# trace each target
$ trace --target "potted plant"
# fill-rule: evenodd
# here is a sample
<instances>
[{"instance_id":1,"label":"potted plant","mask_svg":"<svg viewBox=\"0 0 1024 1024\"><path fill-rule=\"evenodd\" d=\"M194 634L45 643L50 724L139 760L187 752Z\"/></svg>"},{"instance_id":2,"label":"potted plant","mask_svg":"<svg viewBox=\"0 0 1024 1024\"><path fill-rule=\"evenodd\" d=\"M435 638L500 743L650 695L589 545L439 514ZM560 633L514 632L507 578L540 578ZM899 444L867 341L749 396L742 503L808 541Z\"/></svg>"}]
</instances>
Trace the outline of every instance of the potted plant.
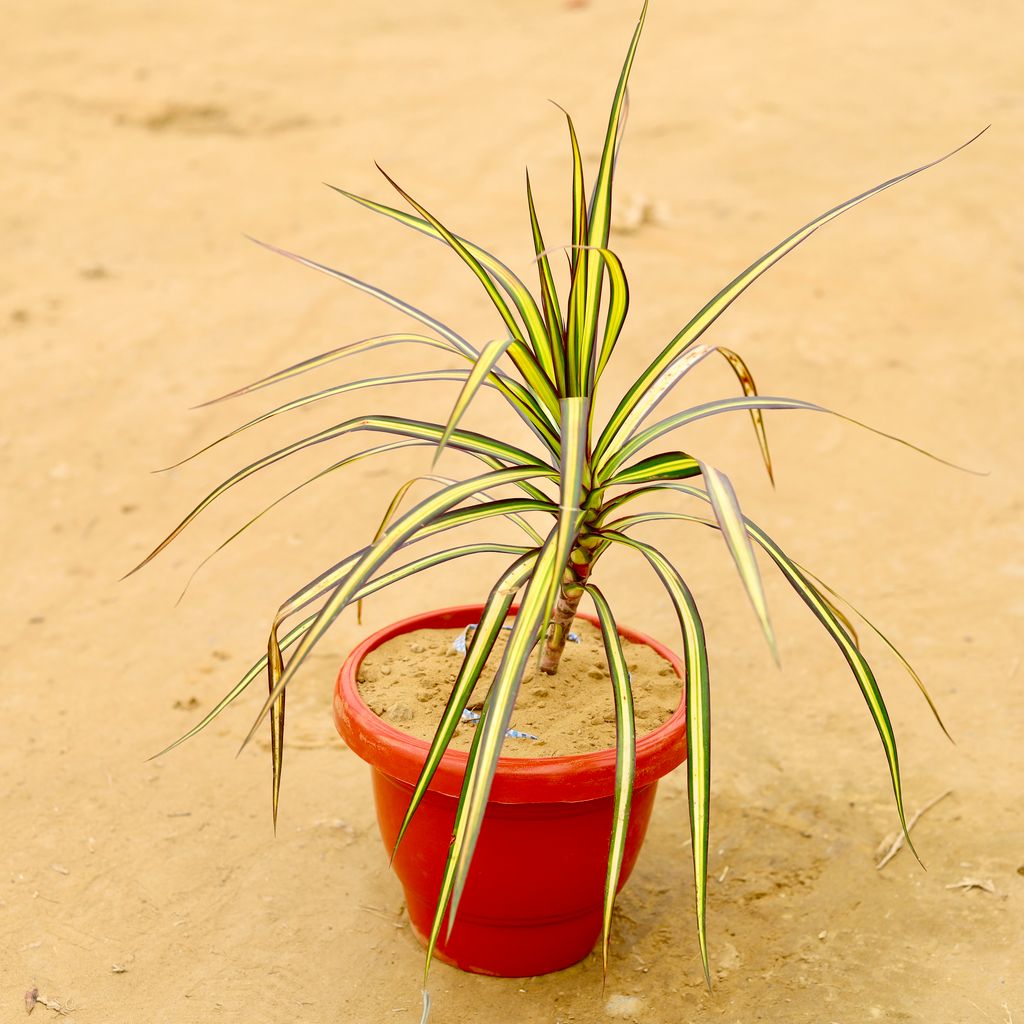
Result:
<instances>
[{"instance_id":1,"label":"potted plant","mask_svg":"<svg viewBox=\"0 0 1024 1024\"><path fill-rule=\"evenodd\" d=\"M267 652L207 716L177 742L194 736L266 671L269 692L249 735L270 718L275 823L281 779L287 685L341 611L434 565L482 553L502 553L512 558L478 606L433 611L390 626L359 645L342 667L334 702L338 727L353 750L371 763L382 833L406 888L411 918L428 951L470 969L516 975L555 969L585 956L600 935L606 964L614 898L630 871L651 810L657 779L686 759L698 943L707 976L706 916L711 735L709 674L702 623L680 569L635 531L649 521L672 519L717 530L725 541L772 650L775 644L754 550L763 550L838 645L859 687L882 742L901 825L906 832L896 741L879 687L836 594L792 559L743 512L727 476L670 440L682 426L730 411L749 413L769 477L772 471L762 416L764 410L830 411L800 399L759 395L745 361L733 351L702 340L709 327L755 280L822 226L872 196L934 165L938 160L885 181L813 219L748 267L695 314L625 389L606 422L596 421L594 400L620 340L629 302L623 265L609 245L613 178L627 110L627 82L646 13L645 3L617 83L597 172L588 193L573 120L566 114L572 159L571 238L555 251L568 259L567 285L558 286L527 178L527 201L539 286L536 295L499 259L452 231L386 175L412 213L339 190L361 206L440 241L469 266L503 323L498 336L477 347L437 319L372 285L304 257L266 246L380 299L423 325L430 334L401 332L354 342L267 376L225 397L247 394L361 352L392 344L428 347L460 360L460 368L409 372L349 381L288 402L252 419L213 444L286 412L363 388L419 382L461 382L457 400L444 424L385 414L351 418L289 443L235 473L209 494L138 567L152 559L212 502L239 482L298 451L368 431L396 438L342 457L312 479L409 445L458 452L479 464L479 471L458 479L427 474L437 490L407 511L399 511L412 480L399 488L376 535L283 602L271 625ZM554 757L502 756L525 675L548 676L552 692L562 684L565 651L583 621L599 632L614 718L614 744L605 749ZM360 688L366 659L421 628L439 629L462 646L440 719L427 738L417 738L372 711ZM596 565L611 546L623 547L652 568L679 622L682 656L620 624L594 579ZM638 736L627 644L650 650L677 674L678 704L655 729ZM726 359L744 392L652 420L655 408L703 359L716 354ZM526 445L462 428L462 416L482 387L496 391L529 432ZM423 554L414 545L457 527L495 523L500 517L521 530L520 543L477 541ZM689 511L662 503L636 512L633 501L689 498ZM451 743L459 729L471 746L460 752ZM597 617L579 610L586 595ZM921 688L918 676L889 644Z\"/></svg>"}]
</instances>

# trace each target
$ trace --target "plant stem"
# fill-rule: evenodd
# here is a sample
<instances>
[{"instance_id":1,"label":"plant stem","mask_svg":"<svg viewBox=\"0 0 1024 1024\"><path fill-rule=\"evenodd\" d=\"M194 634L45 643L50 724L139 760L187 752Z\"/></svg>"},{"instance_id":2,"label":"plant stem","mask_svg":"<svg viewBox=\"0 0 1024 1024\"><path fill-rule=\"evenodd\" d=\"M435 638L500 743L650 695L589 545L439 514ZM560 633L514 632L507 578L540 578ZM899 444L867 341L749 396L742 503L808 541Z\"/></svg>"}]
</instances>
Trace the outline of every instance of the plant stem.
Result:
<instances>
[{"instance_id":1,"label":"plant stem","mask_svg":"<svg viewBox=\"0 0 1024 1024\"><path fill-rule=\"evenodd\" d=\"M539 664L540 671L551 676L556 673L589 575L595 558L595 552L589 538L583 538L573 549L560 581L559 588Z\"/></svg>"}]
</instances>

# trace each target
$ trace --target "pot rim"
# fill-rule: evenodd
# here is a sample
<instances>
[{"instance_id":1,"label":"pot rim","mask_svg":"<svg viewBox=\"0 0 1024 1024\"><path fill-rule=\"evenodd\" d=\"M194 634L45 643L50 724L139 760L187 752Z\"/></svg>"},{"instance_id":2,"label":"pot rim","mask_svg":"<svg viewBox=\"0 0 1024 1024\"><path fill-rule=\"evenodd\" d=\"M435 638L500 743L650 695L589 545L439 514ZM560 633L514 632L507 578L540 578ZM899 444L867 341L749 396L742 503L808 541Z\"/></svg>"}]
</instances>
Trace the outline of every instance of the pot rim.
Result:
<instances>
[{"instance_id":1,"label":"pot rim","mask_svg":"<svg viewBox=\"0 0 1024 1024\"><path fill-rule=\"evenodd\" d=\"M377 716L361 698L357 682L358 668L367 654L397 636L423 628L460 628L478 621L484 605L472 604L433 610L408 617L377 630L354 648L342 664L335 687L334 716L339 733L350 749L374 768L410 786L414 785L427 755L430 743L404 732ZM495 803L570 802L606 797L614 792L616 751L611 747L599 751L542 758L500 757L489 799ZM679 706L663 724L636 740L635 789L652 784L678 766L686 757L685 697L681 691ZM451 749L445 753L428 789L451 796L460 794L468 753ZM675 653L659 641L626 626L618 626L619 635L633 642L647 645L672 665L681 680L685 678L685 665ZM577 616L597 626L595 617L581 612ZM510 616L519 610L513 605Z\"/></svg>"}]
</instances>

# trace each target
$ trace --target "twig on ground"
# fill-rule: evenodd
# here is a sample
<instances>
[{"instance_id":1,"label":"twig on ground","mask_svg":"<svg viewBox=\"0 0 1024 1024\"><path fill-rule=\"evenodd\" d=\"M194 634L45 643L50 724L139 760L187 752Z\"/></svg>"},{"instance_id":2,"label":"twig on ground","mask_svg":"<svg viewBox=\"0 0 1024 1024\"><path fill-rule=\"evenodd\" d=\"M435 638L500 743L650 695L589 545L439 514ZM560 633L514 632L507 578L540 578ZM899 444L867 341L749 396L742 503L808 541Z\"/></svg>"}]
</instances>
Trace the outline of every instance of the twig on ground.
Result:
<instances>
[{"instance_id":1,"label":"twig on ground","mask_svg":"<svg viewBox=\"0 0 1024 1024\"><path fill-rule=\"evenodd\" d=\"M25 993L25 1004L27 1014L31 1014L36 1005L42 1005L62 1016L67 1016L72 1012L69 1000L65 1005L56 1000L51 1000L39 994L38 987L34 987Z\"/></svg>"},{"instance_id":2,"label":"twig on ground","mask_svg":"<svg viewBox=\"0 0 1024 1024\"><path fill-rule=\"evenodd\" d=\"M880 870L886 866L905 844L906 838L905 833L899 832L891 843L888 849L876 865L876 869ZM915 813L909 820L907 824L907 832L909 833L924 814L953 792L949 790L935 798ZM879 849L880 853L887 841L883 841Z\"/></svg>"},{"instance_id":3,"label":"twig on ground","mask_svg":"<svg viewBox=\"0 0 1024 1024\"><path fill-rule=\"evenodd\" d=\"M966 891L973 889L979 889L991 894L996 894L996 890L992 881L979 879L965 876L960 880L945 886L946 890L955 889L962 889Z\"/></svg>"}]
</instances>

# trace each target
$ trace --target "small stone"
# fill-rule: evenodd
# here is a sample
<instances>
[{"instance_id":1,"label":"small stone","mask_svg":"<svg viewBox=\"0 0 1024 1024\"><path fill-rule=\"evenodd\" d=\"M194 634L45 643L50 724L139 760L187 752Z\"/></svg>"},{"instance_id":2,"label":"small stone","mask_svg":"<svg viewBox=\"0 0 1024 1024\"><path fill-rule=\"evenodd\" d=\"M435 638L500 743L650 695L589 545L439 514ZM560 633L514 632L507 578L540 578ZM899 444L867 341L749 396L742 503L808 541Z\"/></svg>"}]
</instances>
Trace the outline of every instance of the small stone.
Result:
<instances>
[{"instance_id":1,"label":"small stone","mask_svg":"<svg viewBox=\"0 0 1024 1024\"><path fill-rule=\"evenodd\" d=\"M419 643L411 643L410 648L411 652L418 654L423 653L425 649L423 645Z\"/></svg>"},{"instance_id":2,"label":"small stone","mask_svg":"<svg viewBox=\"0 0 1024 1024\"><path fill-rule=\"evenodd\" d=\"M608 998L605 1008L605 1012L608 1016L625 1019L638 1018L643 1011L644 1003L642 997L622 994L613 994Z\"/></svg>"},{"instance_id":3,"label":"small stone","mask_svg":"<svg viewBox=\"0 0 1024 1024\"><path fill-rule=\"evenodd\" d=\"M595 667L587 671L587 676L590 678L596 680L600 680L605 676L601 669Z\"/></svg>"},{"instance_id":4,"label":"small stone","mask_svg":"<svg viewBox=\"0 0 1024 1024\"><path fill-rule=\"evenodd\" d=\"M532 692L532 696L538 699L543 699L549 697L549 690L544 687L535 687Z\"/></svg>"},{"instance_id":5,"label":"small stone","mask_svg":"<svg viewBox=\"0 0 1024 1024\"><path fill-rule=\"evenodd\" d=\"M406 722L412 720L414 716L414 710L404 703L398 703L389 709L387 715L388 719L393 722Z\"/></svg>"},{"instance_id":6,"label":"small stone","mask_svg":"<svg viewBox=\"0 0 1024 1024\"><path fill-rule=\"evenodd\" d=\"M381 665L378 671L379 671L380 675L387 676L391 674L392 670L390 665Z\"/></svg>"}]
</instances>

